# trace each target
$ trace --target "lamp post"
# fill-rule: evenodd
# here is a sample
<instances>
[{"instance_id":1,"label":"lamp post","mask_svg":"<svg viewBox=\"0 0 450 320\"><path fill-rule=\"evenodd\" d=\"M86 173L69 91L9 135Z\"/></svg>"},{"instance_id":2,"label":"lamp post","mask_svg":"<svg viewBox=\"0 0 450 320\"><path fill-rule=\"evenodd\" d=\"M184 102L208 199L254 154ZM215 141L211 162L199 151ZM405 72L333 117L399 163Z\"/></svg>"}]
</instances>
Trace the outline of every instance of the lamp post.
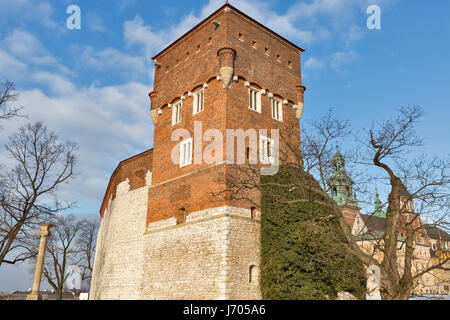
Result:
<instances>
[{"instance_id":1,"label":"lamp post","mask_svg":"<svg viewBox=\"0 0 450 320\"><path fill-rule=\"evenodd\" d=\"M40 291L40 286L45 253L47 239L49 234L49 229L53 226L49 224L40 223L41 229L38 233L40 237L40 243L38 255L35 272L33 285L31 294L27 296L26 300L41 300Z\"/></svg>"}]
</instances>

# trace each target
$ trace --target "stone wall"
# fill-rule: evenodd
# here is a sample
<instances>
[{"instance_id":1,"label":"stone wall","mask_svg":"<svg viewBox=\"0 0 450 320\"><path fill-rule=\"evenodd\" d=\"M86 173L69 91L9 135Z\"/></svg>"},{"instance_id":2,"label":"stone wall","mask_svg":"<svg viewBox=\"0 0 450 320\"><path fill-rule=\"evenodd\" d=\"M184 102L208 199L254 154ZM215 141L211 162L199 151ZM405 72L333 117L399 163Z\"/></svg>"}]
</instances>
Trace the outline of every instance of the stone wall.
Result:
<instances>
[{"instance_id":1,"label":"stone wall","mask_svg":"<svg viewBox=\"0 0 450 320\"><path fill-rule=\"evenodd\" d=\"M97 250L95 260L90 299L141 299L140 287L143 261L143 245L142 236L145 231L145 222L147 210L147 202L149 185L130 191L128 179L117 185L116 198L110 201L101 222L97 240Z\"/></svg>"},{"instance_id":2,"label":"stone wall","mask_svg":"<svg viewBox=\"0 0 450 320\"><path fill-rule=\"evenodd\" d=\"M103 300L116 299L261 299L259 286L260 224L259 214L251 216L250 210L225 206L191 213L186 218L186 222L178 225L175 217L150 223L145 231L147 196L150 185L131 191L127 180L117 186L116 198L110 201L101 222L99 233L90 298ZM252 283L249 275L252 271Z\"/></svg>"}]
</instances>

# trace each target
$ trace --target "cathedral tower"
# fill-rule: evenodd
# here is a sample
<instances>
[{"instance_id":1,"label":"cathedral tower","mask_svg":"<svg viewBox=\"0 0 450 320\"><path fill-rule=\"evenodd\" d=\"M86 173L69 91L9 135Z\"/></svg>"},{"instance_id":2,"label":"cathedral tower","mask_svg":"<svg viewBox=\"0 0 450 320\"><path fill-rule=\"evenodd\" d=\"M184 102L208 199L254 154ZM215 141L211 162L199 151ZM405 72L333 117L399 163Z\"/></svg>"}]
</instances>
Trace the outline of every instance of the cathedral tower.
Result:
<instances>
[{"instance_id":1,"label":"cathedral tower","mask_svg":"<svg viewBox=\"0 0 450 320\"><path fill-rule=\"evenodd\" d=\"M356 196L353 191L353 186L354 182L352 180L347 174L345 167L345 160L339 150L338 146L336 146L336 151L332 161L332 176L329 178L328 183L330 187L329 192L330 197L334 200L341 209L343 213L346 223L351 227L353 226L356 218L360 211L360 210Z\"/></svg>"}]
</instances>

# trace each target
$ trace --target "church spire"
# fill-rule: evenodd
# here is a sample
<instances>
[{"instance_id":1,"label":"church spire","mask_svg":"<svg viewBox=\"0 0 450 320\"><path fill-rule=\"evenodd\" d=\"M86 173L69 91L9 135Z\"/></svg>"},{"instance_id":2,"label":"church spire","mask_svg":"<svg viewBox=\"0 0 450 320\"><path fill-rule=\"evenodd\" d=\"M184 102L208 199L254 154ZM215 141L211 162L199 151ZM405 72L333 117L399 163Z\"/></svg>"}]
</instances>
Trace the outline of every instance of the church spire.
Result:
<instances>
[{"instance_id":1,"label":"church spire","mask_svg":"<svg viewBox=\"0 0 450 320\"><path fill-rule=\"evenodd\" d=\"M374 216L376 216L382 218L386 218L386 213L383 211L382 206L381 199L380 201L378 189L376 186L376 194L375 205L375 209Z\"/></svg>"},{"instance_id":2,"label":"church spire","mask_svg":"<svg viewBox=\"0 0 450 320\"><path fill-rule=\"evenodd\" d=\"M332 164L332 175L328 181L330 188L330 195L335 202L340 206L345 206L358 207L358 203L352 189L354 183L351 178L347 174L345 168L345 160L339 150L339 146L340 145L336 144L336 152L333 157Z\"/></svg>"}]
</instances>

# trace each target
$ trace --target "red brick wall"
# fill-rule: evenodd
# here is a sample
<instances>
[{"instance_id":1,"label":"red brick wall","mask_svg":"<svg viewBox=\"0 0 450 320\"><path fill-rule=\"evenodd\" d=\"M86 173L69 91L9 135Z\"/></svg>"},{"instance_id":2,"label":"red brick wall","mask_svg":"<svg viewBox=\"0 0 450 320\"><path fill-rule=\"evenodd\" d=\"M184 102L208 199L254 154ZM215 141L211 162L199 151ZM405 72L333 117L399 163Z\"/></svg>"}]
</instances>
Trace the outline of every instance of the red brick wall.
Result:
<instances>
[{"instance_id":1,"label":"red brick wall","mask_svg":"<svg viewBox=\"0 0 450 320\"><path fill-rule=\"evenodd\" d=\"M226 129L267 129L270 136L270 129L280 129L280 134L290 138L290 142L299 152L300 148L300 129L293 105L298 103L298 92L296 86L301 83L300 49L241 13L233 7L227 5L154 57L158 65L155 69L154 89L151 95L151 110L161 109L162 113L157 118L154 135L154 147L150 163L153 187L149 191L149 197L147 223L176 216L180 208L185 208L187 213L223 205L241 206L251 208L251 204L244 201L229 202L211 197L211 192L217 193L226 189L226 183L217 179L230 171L225 164L210 166L206 163L194 164L181 168L171 160L171 152L179 142L171 142L171 136L173 131L179 128L187 129L193 139L194 121L202 121L203 132L212 128L220 130L224 138L224 159L226 159ZM217 53L223 47L230 47L236 51L234 75L240 76L238 82L232 81L230 88L224 89L222 82L215 79L219 74L219 59ZM131 159L119 166L112 178L105 197L106 206L110 196L115 196L115 186L128 177L133 188L139 184L134 176L137 168L144 165L137 159ZM247 81L268 91L261 98L262 112L258 113L249 109L248 88L243 85ZM193 97L188 97L188 92L194 92L206 83L204 111L193 116ZM283 123L272 118L270 93L290 103L283 105ZM179 101L181 96L185 96L181 123L172 127L172 109L167 106ZM210 22L218 20L222 24L218 27ZM202 150L211 143L203 142ZM102 213L105 208L105 202L102 207ZM251 196L258 198L258 193ZM241 33L244 39L238 38Z\"/></svg>"},{"instance_id":2,"label":"red brick wall","mask_svg":"<svg viewBox=\"0 0 450 320\"><path fill-rule=\"evenodd\" d=\"M187 129L193 138L194 121L202 121L203 133L210 128L219 129L224 135L224 158L226 158L225 129L234 129L280 129L280 135L289 131L293 143L300 151L300 128L293 107L298 101L297 84L301 83L299 50L244 16L233 9L227 13L222 10L199 25L195 30L154 58L162 65L156 68L154 90L157 94L152 96L152 110L162 108L162 114L158 116L155 132L153 166L153 186L149 191L148 217L147 223L176 216L180 208L186 208L186 214L221 205L238 205L250 208L251 204L244 201L229 202L212 198L211 192L218 193L225 190L225 182L216 180L218 176L225 174L227 165L221 165L205 170L208 164L194 164L181 168L171 161L172 150L179 142L171 142L171 133L178 128ZM258 113L249 109L248 88L243 85L247 81L281 98L289 101L289 105L283 105L283 123L271 118L271 100L267 94L262 96L262 112ZM236 52L234 75L240 76L238 83L233 81L229 88L224 89L222 82L215 80L219 73L219 59L216 52L223 47L232 47ZM204 83L208 84L205 94L205 110L193 117L193 97L188 97L187 92L193 92ZM167 105L178 101L181 95L184 95L182 122L172 127L172 110ZM216 27L210 23L214 20L220 21L221 27ZM243 34L244 41L239 40L239 33ZM210 142L203 142L204 149ZM252 48L255 40L257 49ZM270 49L267 56L265 48ZM168 179L176 180L165 183Z\"/></svg>"},{"instance_id":3,"label":"red brick wall","mask_svg":"<svg viewBox=\"0 0 450 320\"><path fill-rule=\"evenodd\" d=\"M110 199L115 199L117 185L129 178L130 190L133 190L142 187L146 184L145 180L147 172L152 170L152 166L153 150L149 150L145 152L123 161L117 167L110 179L102 204L100 212L102 218Z\"/></svg>"}]
</instances>

